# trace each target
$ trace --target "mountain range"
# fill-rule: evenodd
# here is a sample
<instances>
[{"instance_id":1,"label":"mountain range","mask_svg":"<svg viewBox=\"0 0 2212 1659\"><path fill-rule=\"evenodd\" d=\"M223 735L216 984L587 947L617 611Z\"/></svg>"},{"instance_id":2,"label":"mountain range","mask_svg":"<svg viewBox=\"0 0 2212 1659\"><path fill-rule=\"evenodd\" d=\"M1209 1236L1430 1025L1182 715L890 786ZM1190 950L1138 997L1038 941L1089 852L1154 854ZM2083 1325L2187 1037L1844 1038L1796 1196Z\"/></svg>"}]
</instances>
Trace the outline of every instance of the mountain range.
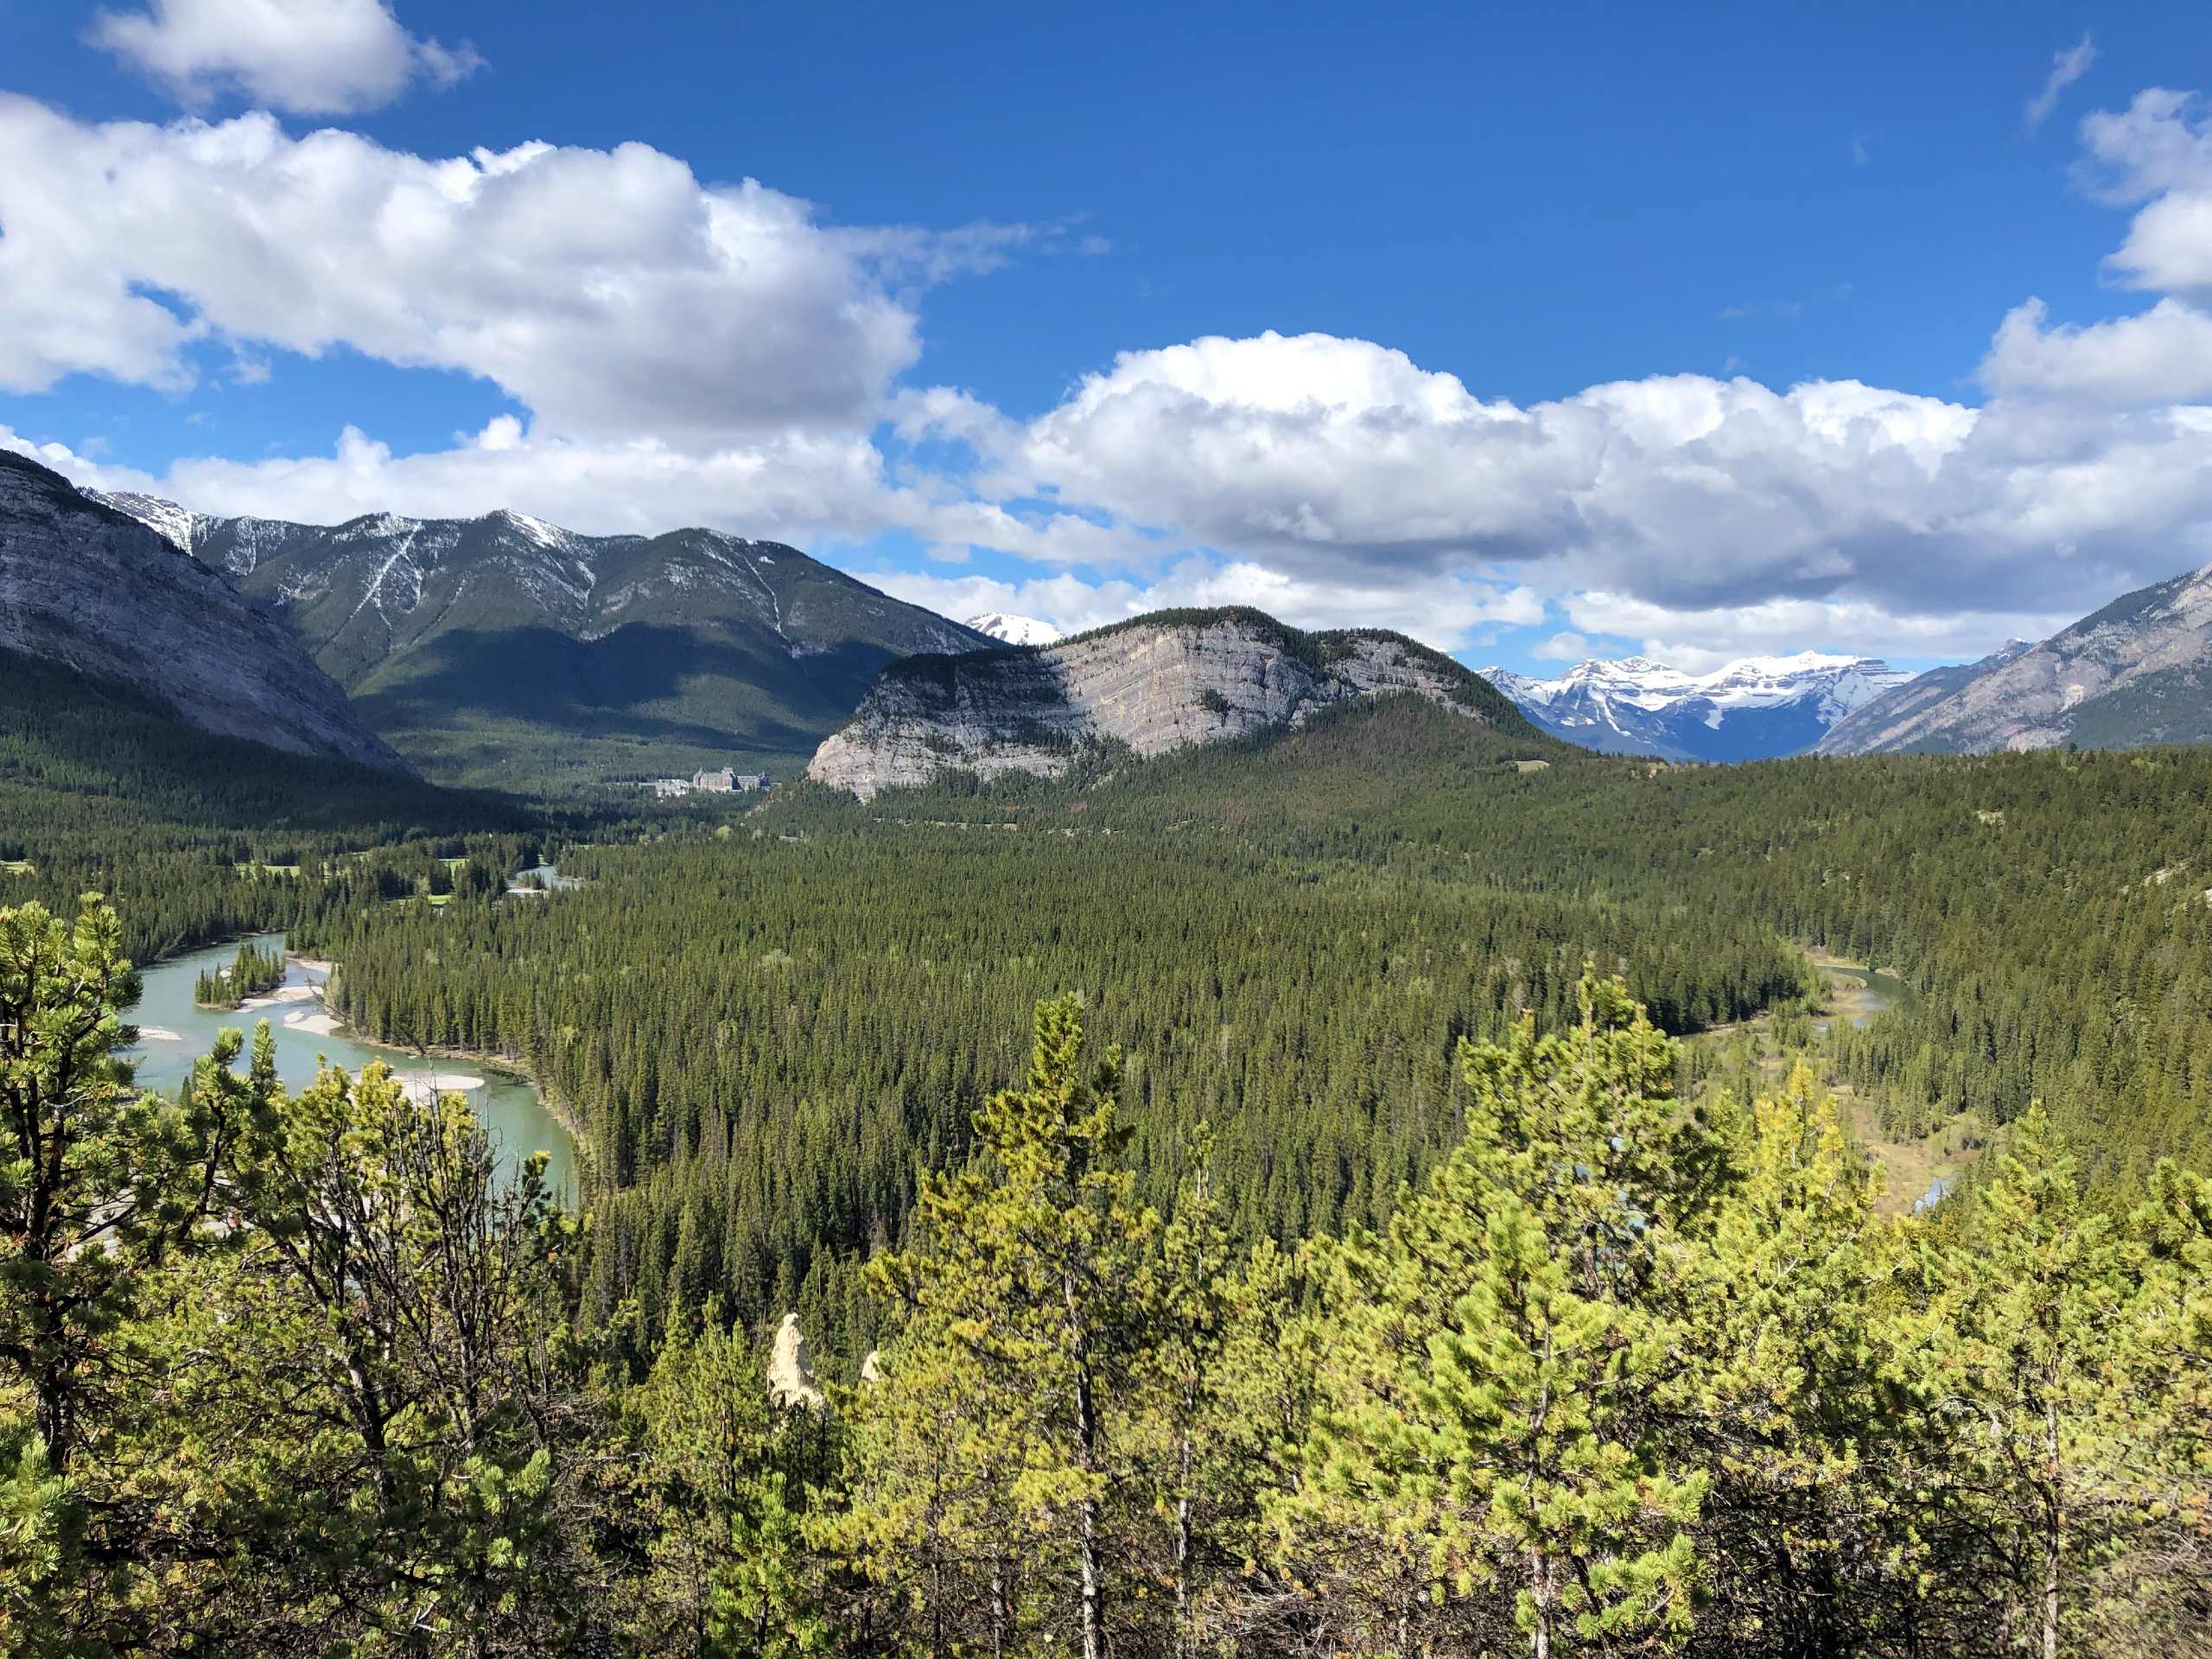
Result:
<instances>
[{"instance_id":1,"label":"mountain range","mask_svg":"<svg viewBox=\"0 0 2212 1659\"><path fill-rule=\"evenodd\" d=\"M1579 745L1607 753L1643 754L1675 760L1738 761L1777 757L1809 750L1852 711L1912 678L1877 659L1806 652L1789 657L1749 657L1697 677L1644 658L1584 661L1555 678L1536 679L1493 667L1480 671L1539 728Z\"/></svg>"},{"instance_id":2,"label":"mountain range","mask_svg":"<svg viewBox=\"0 0 2212 1659\"><path fill-rule=\"evenodd\" d=\"M15 452L0 449L0 651L129 689L207 733L249 739L293 754L332 756L391 772L408 772L408 764L373 732L334 680L314 663L291 632L237 593L219 572L126 512L83 493L60 474Z\"/></svg>"},{"instance_id":3,"label":"mountain range","mask_svg":"<svg viewBox=\"0 0 2212 1659\"><path fill-rule=\"evenodd\" d=\"M791 547L695 528L658 535L585 536L514 512L454 520L370 514L333 526L199 514L156 497L116 493L104 504L144 524L188 555L222 573L251 606L282 623L350 696L359 718L436 779L526 789L805 755L850 714L879 668L917 652L959 652L992 645L989 637L879 592Z\"/></svg>"},{"instance_id":4,"label":"mountain range","mask_svg":"<svg viewBox=\"0 0 2212 1659\"><path fill-rule=\"evenodd\" d=\"M957 623L881 593L790 547L696 528L656 535L582 535L514 512L446 520L372 513L334 526L200 514L154 496L81 491L28 457L0 451L0 647L136 688L206 730L454 781L524 790L810 756L813 775L866 791L957 770L1059 772L1071 752L1123 743L1137 753L1299 726L1322 708L1379 690L1400 690L1599 751L1715 763L1784 755L2212 742L2212 565L2130 594L2039 644L2015 641L1980 661L1909 676L1875 658L1811 652L1745 658L1700 675L1641 658L1586 661L1553 678L1467 669L1401 636L1363 630L1307 634L1246 610L1160 613L1066 639L1038 619L991 611Z\"/></svg>"}]
</instances>

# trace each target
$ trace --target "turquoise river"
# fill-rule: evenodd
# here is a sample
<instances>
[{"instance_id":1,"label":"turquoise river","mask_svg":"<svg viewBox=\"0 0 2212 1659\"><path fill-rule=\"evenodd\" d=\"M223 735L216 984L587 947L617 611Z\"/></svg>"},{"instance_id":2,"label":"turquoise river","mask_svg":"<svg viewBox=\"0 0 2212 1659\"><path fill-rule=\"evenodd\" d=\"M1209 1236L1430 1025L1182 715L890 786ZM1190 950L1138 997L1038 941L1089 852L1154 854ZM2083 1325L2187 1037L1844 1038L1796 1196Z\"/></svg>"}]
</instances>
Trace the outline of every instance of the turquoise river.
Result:
<instances>
[{"instance_id":1,"label":"turquoise river","mask_svg":"<svg viewBox=\"0 0 2212 1659\"><path fill-rule=\"evenodd\" d=\"M187 953L143 969L141 1001L129 1016L141 1031L140 1044L129 1052L141 1085L174 1094L226 1026L250 1030L260 1020L271 1025L279 1074L289 1089L308 1087L323 1060L354 1071L380 1060L399 1075L461 1092L503 1153L512 1156L543 1149L550 1154L549 1178L556 1190L573 1198L576 1190L573 1139L545 1107L534 1084L518 1075L465 1060L429 1058L366 1043L338 1033L320 997L328 969L321 964L291 959L283 987L236 1013L200 1008L194 1001L194 983L202 972L227 966L238 952L235 943ZM252 942L264 950L283 945L283 933L257 935Z\"/></svg>"}]
</instances>

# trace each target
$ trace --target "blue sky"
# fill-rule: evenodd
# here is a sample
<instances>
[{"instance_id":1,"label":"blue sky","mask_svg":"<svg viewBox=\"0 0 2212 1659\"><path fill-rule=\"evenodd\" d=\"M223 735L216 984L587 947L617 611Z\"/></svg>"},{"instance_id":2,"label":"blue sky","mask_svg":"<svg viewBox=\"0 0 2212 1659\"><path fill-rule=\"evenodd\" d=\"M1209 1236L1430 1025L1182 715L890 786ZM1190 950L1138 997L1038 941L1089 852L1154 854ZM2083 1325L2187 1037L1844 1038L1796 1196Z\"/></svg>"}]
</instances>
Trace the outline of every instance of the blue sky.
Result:
<instances>
[{"instance_id":1,"label":"blue sky","mask_svg":"<svg viewBox=\"0 0 2212 1659\"><path fill-rule=\"evenodd\" d=\"M511 505L591 530L702 523L792 541L941 609L1015 608L1075 626L1160 602L1249 601L1308 624L1379 622L1514 668L1643 649L1700 668L1741 651L1880 651L1904 665L1970 655L2212 556L2212 323L2198 308L2211 276L2212 141L2191 91L2212 79L2212 27L2197 7L839 7L661 6L616 24L604 6L319 0L188 0L0 3L1 435L90 481L157 488L203 510L335 518L374 507L427 514Z\"/></svg>"}]
</instances>

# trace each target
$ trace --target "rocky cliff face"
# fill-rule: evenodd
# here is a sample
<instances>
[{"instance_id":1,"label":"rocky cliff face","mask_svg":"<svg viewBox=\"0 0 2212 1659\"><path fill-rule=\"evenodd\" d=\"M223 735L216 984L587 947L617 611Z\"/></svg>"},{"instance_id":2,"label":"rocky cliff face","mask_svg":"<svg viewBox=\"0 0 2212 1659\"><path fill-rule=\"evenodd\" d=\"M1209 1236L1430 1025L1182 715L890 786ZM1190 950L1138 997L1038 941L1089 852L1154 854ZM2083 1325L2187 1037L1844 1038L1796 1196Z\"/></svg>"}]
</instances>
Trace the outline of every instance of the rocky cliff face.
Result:
<instances>
[{"instance_id":1,"label":"rocky cliff face","mask_svg":"<svg viewBox=\"0 0 2212 1659\"><path fill-rule=\"evenodd\" d=\"M1471 671L1401 635L1363 631L1306 635L1255 612L1161 613L1039 649L914 658L892 665L879 676L853 720L819 747L807 771L810 778L869 798L883 789L917 786L947 771L1059 776L1085 747L1119 742L1145 758L1196 744L1299 727L1320 710L1361 696L1409 691L1477 720L1520 721L1507 702Z\"/></svg>"},{"instance_id":2,"label":"rocky cliff face","mask_svg":"<svg viewBox=\"0 0 2212 1659\"><path fill-rule=\"evenodd\" d=\"M171 705L184 720L211 732L253 740L290 753L333 755L388 770L406 771L406 763L356 720L340 688L315 665L288 631L245 602L219 574L130 515L87 497L59 475L17 454L0 450L0 645L124 682Z\"/></svg>"},{"instance_id":3,"label":"rocky cliff face","mask_svg":"<svg viewBox=\"0 0 2212 1659\"><path fill-rule=\"evenodd\" d=\"M1909 752L1977 753L2050 747L2070 742L2102 748L2212 741L2212 566L2128 594L2037 645L2013 645L1967 668L1935 671L1836 727L1821 747L1824 753Z\"/></svg>"}]
</instances>

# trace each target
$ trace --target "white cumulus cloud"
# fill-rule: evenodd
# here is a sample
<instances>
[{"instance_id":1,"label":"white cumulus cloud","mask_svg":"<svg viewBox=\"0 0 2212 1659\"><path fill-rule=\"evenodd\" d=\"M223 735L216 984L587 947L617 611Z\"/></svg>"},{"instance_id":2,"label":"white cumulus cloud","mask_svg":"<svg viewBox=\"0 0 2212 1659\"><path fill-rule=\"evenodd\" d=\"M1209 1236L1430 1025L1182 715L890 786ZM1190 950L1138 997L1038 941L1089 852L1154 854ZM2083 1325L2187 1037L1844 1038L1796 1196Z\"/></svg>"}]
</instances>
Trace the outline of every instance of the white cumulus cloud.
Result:
<instances>
[{"instance_id":1,"label":"white cumulus cloud","mask_svg":"<svg viewBox=\"0 0 2212 1659\"><path fill-rule=\"evenodd\" d=\"M956 618L995 610L1036 617L1071 633L1160 608L1249 605L1299 626L1319 629L1353 626L1391 628L1445 650L1458 648L1476 628L1487 625L1535 626L1546 615L1543 598L1530 588L1444 576L1382 587L1353 579L1336 582L1297 578L1249 561L1221 562L1197 556L1184 559L1149 580L1106 579L1090 582L1068 573L1014 582L980 575L944 576L886 569L865 570L861 579L901 598Z\"/></svg>"},{"instance_id":2,"label":"white cumulus cloud","mask_svg":"<svg viewBox=\"0 0 2212 1659\"><path fill-rule=\"evenodd\" d=\"M833 551L895 531L937 556L934 569L868 578L955 616L1002 608L1076 629L1166 604L1250 603L1306 626L1385 625L1452 648L1510 626L1633 639L1686 666L1808 644L1906 658L1980 655L2011 633L2036 633L2212 556L2212 137L2191 96L2156 91L2082 124L2088 187L2135 216L2110 270L2158 296L2135 315L2073 325L2026 300L1998 324L1981 368L1983 406L1841 379L1773 388L1740 376L1659 375L1518 404L1381 342L1322 334L1208 337L1118 355L1026 419L968 390L911 385L927 283L1069 238L1067 226L838 228L767 185L703 183L681 161L643 145L412 156L340 130L293 138L266 114L209 123L86 124L20 98L0 102L0 389L34 393L78 372L183 392L227 357L234 372L289 372L288 358L348 348L395 365L462 372L500 386L518 407L440 450L398 454L367 429L304 435L289 456L179 459L156 480L104 466L83 442L48 457L86 481L159 489L199 509L333 521L372 510L461 515L508 505L592 531L704 523ZM960 563L975 549L1013 556L1034 572L1009 580Z\"/></svg>"},{"instance_id":3,"label":"white cumulus cloud","mask_svg":"<svg viewBox=\"0 0 2212 1659\"><path fill-rule=\"evenodd\" d=\"M700 448L736 434L871 425L881 396L918 350L911 283L952 265L985 264L1020 232L985 227L942 237L903 229L845 231L820 225L809 204L757 183L704 185L683 162L641 143L601 150L535 143L448 158L421 158L338 130L292 137L264 113L211 124L81 124L29 99L0 96L0 390L36 391L75 372L176 391L194 382L200 342L315 356L344 346L400 366L452 370L489 380L532 411L537 429L565 438L653 436Z\"/></svg>"},{"instance_id":4,"label":"white cumulus cloud","mask_svg":"<svg viewBox=\"0 0 2212 1659\"><path fill-rule=\"evenodd\" d=\"M2082 124L2085 156L2079 176L2092 194L2114 205L2138 207L2123 244L2105 263L2120 283L2164 294L2147 311L2084 325L2050 321L2044 302L2031 299L2010 311L1999 328L1979 373L1982 383L1995 393L2112 404L2171 404L2212 396L2212 313L2204 303L2212 292L2212 125L2194 94L2153 88L2139 94L2124 111L2093 113Z\"/></svg>"},{"instance_id":5,"label":"white cumulus cloud","mask_svg":"<svg viewBox=\"0 0 2212 1659\"><path fill-rule=\"evenodd\" d=\"M153 0L144 10L104 10L97 14L87 38L166 89L188 108L199 106L233 92L264 107L319 116L353 113L385 106L417 79L447 86L480 68L481 59L467 41L453 47L409 33L383 0Z\"/></svg>"}]
</instances>

